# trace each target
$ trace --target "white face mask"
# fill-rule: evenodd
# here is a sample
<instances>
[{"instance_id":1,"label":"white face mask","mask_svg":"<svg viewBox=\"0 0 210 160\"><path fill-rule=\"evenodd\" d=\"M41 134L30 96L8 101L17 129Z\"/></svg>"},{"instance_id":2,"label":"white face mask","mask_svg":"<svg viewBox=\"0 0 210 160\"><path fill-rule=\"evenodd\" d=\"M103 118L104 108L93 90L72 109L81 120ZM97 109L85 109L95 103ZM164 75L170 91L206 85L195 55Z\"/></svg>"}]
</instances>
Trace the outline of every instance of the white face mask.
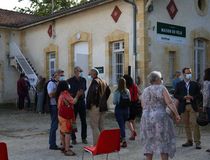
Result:
<instances>
[{"instance_id":1,"label":"white face mask","mask_svg":"<svg viewBox=\"0 0 210 160\"><path fill-rule=\"evenodd\" d=\"M192 74L186 74L185 76L187 80L190 80L192 78Z\"/></svg>"}]
</instances>

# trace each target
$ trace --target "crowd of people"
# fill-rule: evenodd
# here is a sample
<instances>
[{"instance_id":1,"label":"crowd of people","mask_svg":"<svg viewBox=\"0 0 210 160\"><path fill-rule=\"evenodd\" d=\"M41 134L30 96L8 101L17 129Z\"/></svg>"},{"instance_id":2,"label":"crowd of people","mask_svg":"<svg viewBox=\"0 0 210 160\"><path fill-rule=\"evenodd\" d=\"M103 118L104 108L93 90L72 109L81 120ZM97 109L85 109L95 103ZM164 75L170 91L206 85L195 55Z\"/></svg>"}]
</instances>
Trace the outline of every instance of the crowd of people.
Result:
<instances>
[{"instance_id":1,"label":"crowd of people","mask_svg":"<svg viewBox=\"0 0 210 160\"><path fill-rule=\"evenodd\" d=\"M176 150L176 140L174 123L179 123L182 119L185 127L186 141L181 147L191 147L195 142L195 149L200 149L202 148L200 139L201 135L197 121L198 113L202 111L207 113L210 123L210 67L205 70L203 82L202 84L192 80L192 72L190 68L184 68L182 71L182 78L180 70L176 72L173 82L173 95L170 94L164 84L161 72L155 71L151 72L148 76L149 85L146 88L142 89L140 76L136 78L136 84L130 75L125 75L118 80L117 88L113 93L113 103L115 106L115 117L120 129L121 139L121 147L124 148L128 146L125 129L127 125L130 130L130 135L129 140L135 140L137 134L135 120L137 116L141 116L140 127L140 132L139 137L147 160L152 160L154 153L160 154L162 160L167 160L174 157ZM91 69L89 75L90 84L88 89L86 79L82 77L83 70L78 66L74 68L74 76L65 81L64 71L58 70L55 72L50 80L46 82L46 78L40 77L36 87L37 95L36 111L41 113L46 112L48 107L51 117L51 122L49 138L49 149L56 150L60 150L67 156L73 156L76 154L71 150L70 140L74 146L77 142L76 134L77 130L76 119L78 114L81 122L81 135L82 143L87 144L87 130L86 113L88 113L90 120L90 126L92 131L93 145L95 145L101 132L104 128L105 113L109 110L107 102L112 90L105 81L97 76L100 74L96 68ZM28 83L25 75L21 74L17 83L17 87L19 99L19 109L23 109L24 103L24 99L28 99ZM56 132L59 126L60 130L61 148L56 143ZM209 148L206 152L210 152ZM47 106L43 104L48 104Z\"/></svg>"}]
</instances>

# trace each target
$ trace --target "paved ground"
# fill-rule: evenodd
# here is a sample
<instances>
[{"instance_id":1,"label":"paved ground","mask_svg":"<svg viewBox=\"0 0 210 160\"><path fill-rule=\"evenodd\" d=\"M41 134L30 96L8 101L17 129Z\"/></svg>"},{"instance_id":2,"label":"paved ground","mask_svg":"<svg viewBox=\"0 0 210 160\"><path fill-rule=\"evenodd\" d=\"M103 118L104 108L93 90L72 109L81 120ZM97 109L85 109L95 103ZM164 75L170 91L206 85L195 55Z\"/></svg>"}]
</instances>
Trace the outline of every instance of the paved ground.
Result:
<instances>
[{"instance_id":1,"label":"paved ground","mask_svg":"<svg viewBox=\"0 0 210 160\"><path fill-rule=\"evenodd\" d=\"M82 154L82 148L84 144L80 143L74 146L73 150L78 154L74 157L66 157L59 151L52 151L48 149L48 132L50 122L49 115L41 115L31 112L22 112L18 111L13 108L9 107L0 107L0 141L4 141L8 144L9 154L9 160L56 160L60 159L65 160L81 160ZM181 144L185 141L183 128L177 125L177 151L176 156L173 160L210 160L210 155L204 151L209 147L210 149L210 127L202 128L202 150L195 150L194 147L186 148L182 148ZM121 157L121 160L143 160L144 158L142 151L142 148L139 142L139 136L136 141L128 141L128 148L124 149L121 149L120 153ZM108 114L106 118L106 128L112 128L117 127L116 122L112 114ZM92 140L90 128L88 125L88 140L90 144ZM118 159L117 158L116 154L110 155L110 160ZM95 160L100 160L105 159L105 156L98 156ZM89 160L90 156L86 152L85 156L85 160ZM155 156L155 160L159 160L159 156ZM77 141L81 142L80 136ZM80 132L80 126L78 122L78 127ZM59 145L59 139L57 138L58 143ZM139 129L139 122L137 126Z\"/></svg>"}]
</instances>

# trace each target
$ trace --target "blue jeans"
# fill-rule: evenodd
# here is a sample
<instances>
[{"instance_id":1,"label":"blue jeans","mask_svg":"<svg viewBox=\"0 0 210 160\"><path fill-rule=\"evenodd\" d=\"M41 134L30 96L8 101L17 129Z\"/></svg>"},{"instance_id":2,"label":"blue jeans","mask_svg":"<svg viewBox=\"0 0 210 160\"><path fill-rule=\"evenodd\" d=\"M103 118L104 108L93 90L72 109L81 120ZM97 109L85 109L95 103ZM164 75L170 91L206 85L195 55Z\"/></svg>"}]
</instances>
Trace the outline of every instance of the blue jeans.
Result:
<instances>
[{"instance_id":1,"label":"blue jeans","mask_svg":"<svg viewBox=\"0 0 210 160\"><path fill-rule=\"evenodd\" d=\"M56 132L58 128L58 113L57 106L55 105L50 105L50 110L51 120L51 124L49 138L49 144L51 148L52 146L52 148L57 146L56 143Z\"/></svg>"},{"instance_id":2,"label":"blue jeans","mask_svg":"<svg viewBox=\"0 0 210 160\"><path fill-rule=\"evenodd\" d=\"M129 116L129 108L121 108L120 106L116 105L115 110L115 116L118 123L120 130L122 140L123 139L125 139L125 122L128 120Z\"/></svg>"}]
</instances>

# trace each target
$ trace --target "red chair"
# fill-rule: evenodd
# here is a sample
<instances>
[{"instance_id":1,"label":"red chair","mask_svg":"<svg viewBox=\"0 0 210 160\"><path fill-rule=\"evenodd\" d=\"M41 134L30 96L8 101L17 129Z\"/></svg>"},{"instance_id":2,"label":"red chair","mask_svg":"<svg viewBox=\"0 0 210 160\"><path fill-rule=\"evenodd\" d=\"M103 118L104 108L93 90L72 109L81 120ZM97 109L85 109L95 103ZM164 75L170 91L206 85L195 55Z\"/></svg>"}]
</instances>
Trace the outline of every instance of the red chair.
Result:
<instances>
[{"instance_id":1,"label":"red chair","mask_svg":"<svg viewBox=\"0 0 210 160\"><path fill-rule=\"evenodd\" d=\"M0 160L8 160L8 156L7 147L6 143L2 142L0 142Z\"/></svg>"},{"instance_id":2,"label":"red chair","mask_svg":"<svg viewBox=\"0 0 210 160\"><path fill-rule=\"evenodd\" d=\"M103 130L100 135L98 139L98 141L96 145L94 146L85 146L83 151L82 160L84 159L84 151L85 151L89 152L92 156L92 159L94 160L94 156L104 154L106 154L106 160L108 160L108 154L115 152L117 152L119 160L120 160L120 154L119 156L120 146L120 129L112 129L110 130Z\"/></svg>"}]
</instances>

